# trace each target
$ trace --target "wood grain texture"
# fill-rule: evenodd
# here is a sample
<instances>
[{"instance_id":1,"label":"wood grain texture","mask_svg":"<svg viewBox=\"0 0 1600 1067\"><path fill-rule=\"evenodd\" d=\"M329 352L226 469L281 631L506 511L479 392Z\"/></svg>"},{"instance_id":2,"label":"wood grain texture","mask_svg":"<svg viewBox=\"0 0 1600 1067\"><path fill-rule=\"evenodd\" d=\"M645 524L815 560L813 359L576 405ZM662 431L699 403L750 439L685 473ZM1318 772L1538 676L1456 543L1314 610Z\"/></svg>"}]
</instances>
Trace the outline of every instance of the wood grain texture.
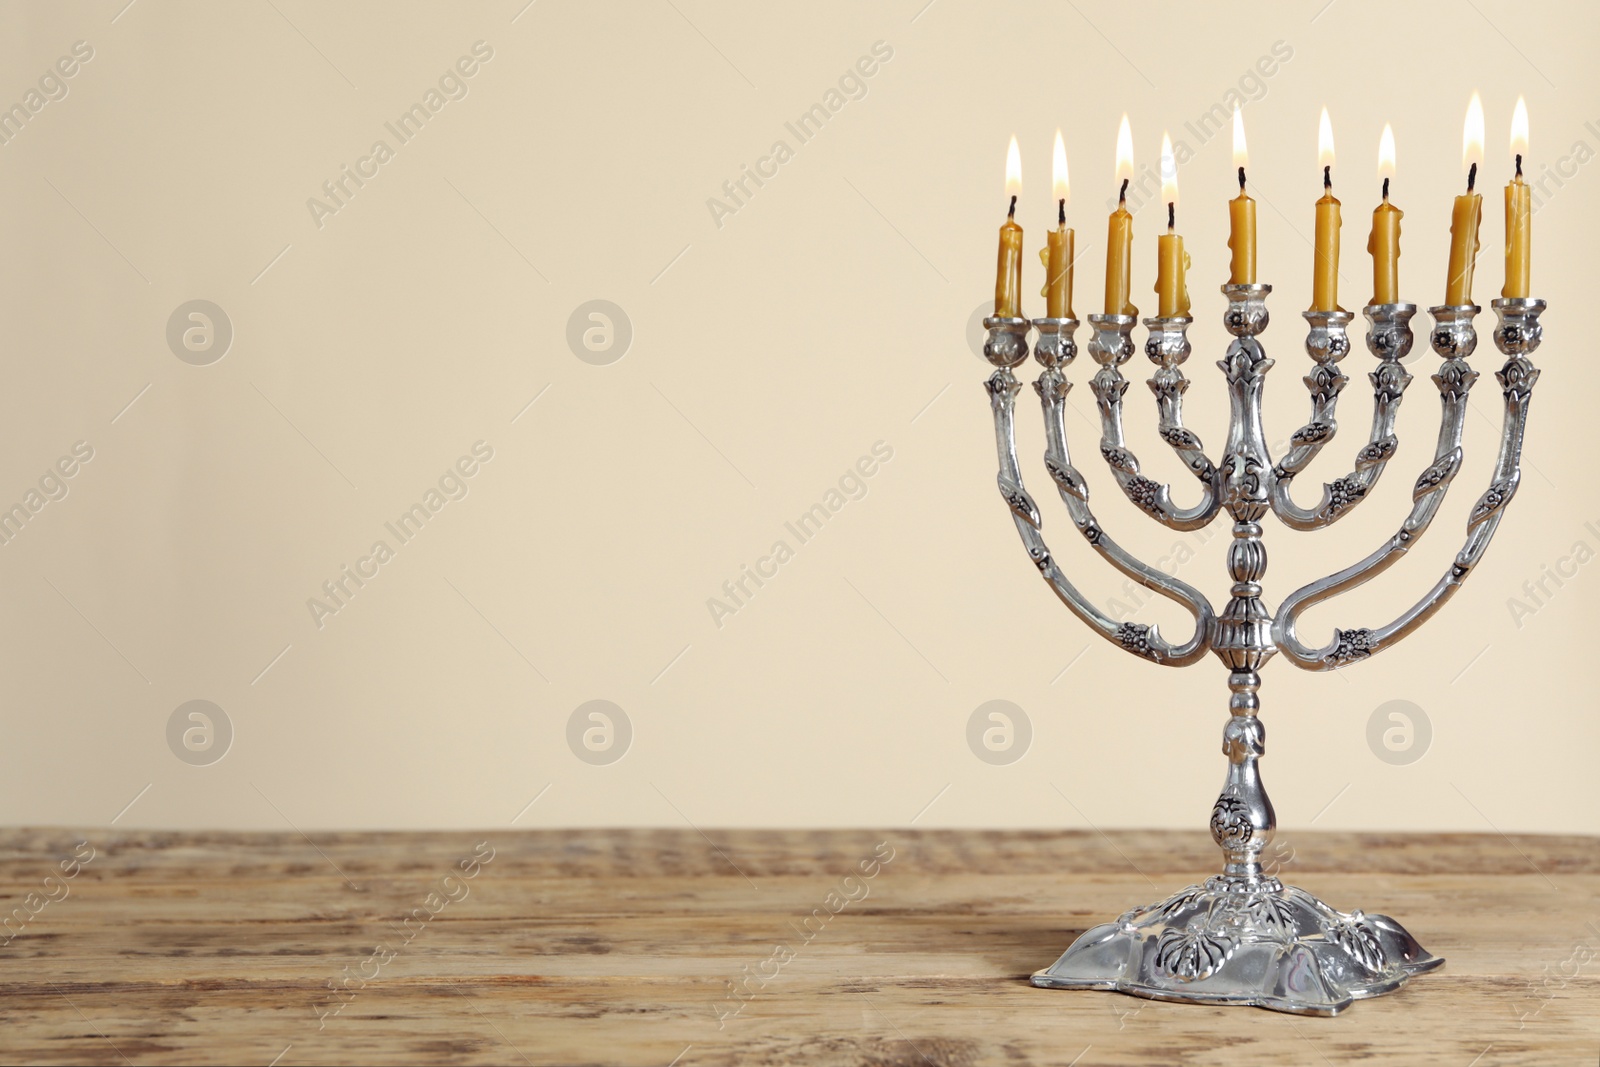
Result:
<instances>
[{"instance_id":1,"label":"wood grain texture","mask_svg":"<svg viewBox=\"0 0 1600 1067\"><path fill-rule=\"evenodd\" d=\"M1586 837L1289 834L1279 873L1339 906L1394 914L1447 963L1444 969L1332 1020L1153 1002L1103 993L1036 990L1025 981L1087 927L1209 875L1218 855L1206 834L940 831L718 831L628 830L271 834L0 830L0 883L13 934L0 953L0 1060L27 1063L260 1063L765 1064L1355 1064L1595 1064L1600 1057L1600 842ZM68 879L60 867L85 840L95 854Z\"/></svg>"}]
</instances>

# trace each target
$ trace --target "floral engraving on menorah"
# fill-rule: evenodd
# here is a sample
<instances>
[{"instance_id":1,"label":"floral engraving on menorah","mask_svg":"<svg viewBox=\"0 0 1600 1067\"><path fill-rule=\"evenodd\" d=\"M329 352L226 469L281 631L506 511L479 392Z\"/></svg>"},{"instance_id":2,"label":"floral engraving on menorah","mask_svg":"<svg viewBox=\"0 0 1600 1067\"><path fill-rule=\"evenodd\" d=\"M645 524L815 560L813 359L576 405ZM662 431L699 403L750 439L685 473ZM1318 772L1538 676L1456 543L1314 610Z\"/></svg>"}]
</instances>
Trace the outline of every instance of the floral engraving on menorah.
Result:
<instances>
[{"instance_id":1,"label":"floral engraving on menorah","mask_svg":"<svg viewBox=\"0 0 1600 1067\"><path fill-rule=\"evenodd\" d=\"M1229 285L1224 323L1233 339L1220 363L1230 398L1229 434L1218 462L1210 461L1199 438L1181 423L1190 317L1148 318L1144 353L1157 367L1148 384L1157 401L1158 433L1201 485L1198 504L1180 509L1168 487L1144 475L1122 432L1123 399L1129 384L1119 369L1135 354L1133 315L1090 315L1089 355L1099 367L1090 382L1101 422L1100 452L1121 490L1140 510L1174 531L1199 530L1225 509L1234 522L1226 563L1233 587L1220 612L1197 589L1133 556L1113 541L1090 509L1088 485L1071 460L1065 431L1066 369L1076 358L1076 319L989 317L985 356L997 369L987 381L997 439L999 487L1032 562L1065 606L1103 637L1140 657L1166 666L1187 666L1212 651L1229 668L1230 712L1222 743L1229 769L1209 825L1224 858L1223 873L1084 933L1056 963L1032 976L1037 987L1116 990L1159 999L1250 1005L1303 1014L1333 1015L1358 999L1384 994L1442 963L1389 917L1336 910L1303 890L1283 884L1261 861L1275 830L1275 815L1256 768L1266 746L1257 693L1262 666L1279 654L1303 670L1330 671L1378 654L1418 628L1452 596L1481 558L1518 486L1528 403L1539 372L1528 359L1541 340L1542 299L1495 299L1504 420L1497 462L1488 486L1469 513L1465 542L1445 574L1412 606L1387 624L1336 628L1326 646L1306 645L1295 628L1302 612L1381 574L1420 540L1437 513L1462 462L1462 434L1469 392L1479 376L1467 362L1476 347L1475 304L1435 306L1429 344L1443 361L1432 378L1441 397L1441 426L1434 454L1414 484L1411 509L1395 534L1359 561L1290 593L1273 612L1261 599L1268 560L1260 523L1269 512L1292 530L1318 530L1339 521L1364 501L1398 451L1395 417L1412 377L1400 363L1412 348L1411 303L1366 306L1367 347L1378 362L1369 375L1374 397L1371 431L1347 473L1325 484L1318 502L1304 507L1291 496L1294 480L1337 435L1336 402L1349 379L1338 366L1350 352L1348 311L1307 311L1311 418L1292 435L1287 453L1274 462L1264 441L1261 394L1272 363L1257 338L1268 327L1267 285ZM1041 511L1024 486L1015 443L1014 406L1021 385L1013 372L1029 355L1029 330L1038 332L1033 354L1044 369L1033 384L1043 406L1046 468L1078 532L1116 571L1182 606L1196 621L1192 637L1173 644L1156 626L1114 621L1071 583L1043 541Z\"/></svg>"}]
</instances>

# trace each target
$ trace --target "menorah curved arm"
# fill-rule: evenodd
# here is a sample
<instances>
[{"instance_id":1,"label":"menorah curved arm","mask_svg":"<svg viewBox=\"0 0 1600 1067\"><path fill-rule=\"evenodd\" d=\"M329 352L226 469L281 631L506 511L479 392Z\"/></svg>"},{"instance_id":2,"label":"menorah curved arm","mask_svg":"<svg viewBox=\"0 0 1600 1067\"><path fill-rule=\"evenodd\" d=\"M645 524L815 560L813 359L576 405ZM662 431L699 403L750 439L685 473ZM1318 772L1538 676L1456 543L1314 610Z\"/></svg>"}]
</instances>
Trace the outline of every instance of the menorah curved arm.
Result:
<instances>
[{"instance_id":1,"label":"menorah curved arm","mask_svg":"<svg viewBox=\"0 0 1600 1067\"><path fill-rule=\"evenodd\" d=\"M1034 384L1041 401L1046 431L1045 463L1072 520L1092 546L1124 575L1183 606L1196 621L1192 638L1172 651L1165 662L1181 665L1197 660L1207 651L1215 612L1206 597L1193 587L1135 558L1104 533L1088 505L1088 485L1071 463L1065 428L1065 398L1072 385L1057 366L1048 366ZM1140 623L1121 623L1118 641L1128 648L1128 638L1133 638L1136 647L1143 628Z\"/></svg>"},{"instance_id":2,"label":"menorah curved arm","mask_svg":"<svg viewBox=\"0 0 1600 1067\"><path fill-rule=\"evenodd\" d=\"M1371 656L1415 631L1453 596L1484 554L1520 481L1520 456L1531 392L1540 373L1526 357L1538 346L1542 332L1537 320L1544 301L1498 299L1492 302L1501 320L1495 332L1496 344L1508 360L1496 376L1502 387L1505 409L1500 448L1491 482L1469 513L1465 543L1445 575L1418 601L1389 624L1375 628L1335 629L1332 643L1314 651L1298 640L1294 630L1300 612L1385 570L1416 541L1432 519L1460 463L1460 422L1475 373L1466 369L1462 357L1470 354L1477 338L1470 322L1476 307L1433 308L1437 324L1432 337L1435 349L1451 355L1436 377L1447 409L1436 461L1417 481L1413 511L1399 532L1379 550L1353 566L1300 589L1283 602L1274 620L1274 639L1283 655L1300 667L1312 670L1332 670Z\"/></svg>"},{"instance_id":3,"label":"menorah curved arm","mask_svg":"<svg viewBox=\"0 0 1600 1067\"><path fill-rule=\"evenodd\" d=\"M1118 367L1133 355L1132 329L1136 320L1132 315L1090 315L1094 336L1089 343L1090 356L1101 366L1091 382L1102 423L1101 454L1128 499L1169 528L1186 532L1204 527L1216 516L1223 502L1216 467L1205 455L1199 438L1182 424L1182 398L1189 384L1180 367L1191 351L1186 335L1190 317L1156 318L1144 320L1150 331L1145 352L1159 367L1148 383L1157 400L1160 435L1202 484L1201 500L1188 509L1175 507L1169 487L1141 474L1138 459L1127 446L1122 426L1122 399L1128 384Z\"/></svg>"},{"instance_id":4,"label":"menorah curved arm","mask_svg":"<svg viewBox=\"0 0 1600 1067\"><path fill-rule=\"evenodd\" d=\"M1037 387L1046 413L1048 443L1046 461L1077 526L1091 545L1120 571L1146 587L1183 605L1196 618L1196 628L1189 640L1176 645L1162 637L1157 626L1115 620L1099 610L1066 578L1042 538L1040 512L1023 484L1015 443L1014 402L1021 385L1010 369L1026 358L1026 320L988 319L991 340L984 352L993 363L1002 364L986 382L994 417L998 462L997 483L1031 559L1054 592L1077 616L1107 640L1139 656L1168 666L1182 666L1199 660L1208 649L1214 615L1204 595L1129 555L1103 532L1087 506L1087 488L1067 457L1062 410L1068 385L1055 366L1048 366ZM1069 336L1060 338L1069 349L1073 346Z\"/></svg>"},{"instance_id":5,"label":"menorah curved arm","mask_svg":"<svg viewBox=\"0 0 1600 1067\"><path fill-rule=\"evenodd\" d=\"M1321 500L1310 509L1295 505L1291 493L1293 480L1336 435L1335 409L1340 392L1348 380L1337 365L1350 348L1346 326L1353 316L1344 311L1304 313L1310 325L1306 347L1317 366L1304 379L1312 400L1311 419L1292 436L1290 450L1275 468L1271 496L1272 511L1290 528L1300 530L1321 529L1348 514L1376 483L1398 446L1394 423L1405 390L1413 378L1399 362L1413 347L1409 320L1417 309L1411 304L1370 305L1363 311L1370 323L1367 338L1368 349L1381 361L1369 376L1374 392L1374 412L1368 443L1358 452L1351 472L1324 485Z\"/></svg>"}]
</instances>

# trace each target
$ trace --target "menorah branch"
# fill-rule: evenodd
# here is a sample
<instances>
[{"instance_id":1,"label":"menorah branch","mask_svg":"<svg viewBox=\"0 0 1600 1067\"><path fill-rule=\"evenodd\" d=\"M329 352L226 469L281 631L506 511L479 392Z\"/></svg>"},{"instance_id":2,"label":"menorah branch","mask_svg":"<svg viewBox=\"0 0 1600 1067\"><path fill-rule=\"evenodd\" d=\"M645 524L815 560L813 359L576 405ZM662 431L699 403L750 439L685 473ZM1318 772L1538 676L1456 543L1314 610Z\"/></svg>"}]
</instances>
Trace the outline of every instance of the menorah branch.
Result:
<instances>
[{"instance_id":1,"label":"menorah branch","mask_svg":"<svg viewBox=\"0 0 1600 1067\"><path fill-rule=\"evenodd\" d=\"M1131 315L1091 315L1088 320L1095 333L1089 344L1090 355L1101 367L1091 381L1102 421L1101 454L1128 499L1165 526L1182 531L1202 528L1214 518L1221 506L1215 465L1205 456L1200 439L1182 424L1182 398L1190 383L1180 368L1191 352L1185 332L1192 321L1188 316L1144 320L1150 334L1144 350L1158 368L1148 383L1157 400L1159 433L1203 486L1200 501L1188 509L1173 504L1170 487L1140 474L1140 462L1126 443L1122 423L1123 398L1128 385L1119 368L1136 351L1130 334L1137 320Z\"/></svg>"},{"instance_id":2,"label":"menorah branch","mask_svg":"<svg viewBox=\"0 0 1600 1067\"><path fill-rule=\"evenodd\" d=\"M1022 386L1010 369L1026 359L1028 320L993 318L984 320L991 336L984 353L998 368L986 382L994 417L999 465L997 483L1031 559L1061 601L1105 639L1132 653L1163 665L1182 666L1199 660L1209 648L1213 612L1206 598L1196 590L1131 556L1106 534L1088 506L1088 487L1071 463L1064 428L1065 397L1070 386L1059 368L1075 358L1074 320L1039 320L1041 339L1037 354L1045 368L1035 385L1041 400L1046 424L1046 465L1078 530L1101 556L1134 581L1182 605L1197 620L1192 638L1178 645L1164 639L1156 626L1112 619L1093 605L1062 573L1041 534L1042 520L1037 505L1025 489L1016 452L1014 414L1015 396Z\"/></svg>"},{"instance_id":3,"label":"menorah branch","mask_svg":"<svg viewBox=\"0 0 1600 1067\"><path fill-rule=\"evenodd\" d=\"M1436 323L1431 339L1438 354L1448 357L1435 378L1443 398L1444 418L1435 461L1417 481L1413 509L1399 532L1375 552L1353 566L1296 591L1281 604L1274 623L1274 640L1287 659L1306 670L1333 670L1370 657L1415 631L1453 596L1482 557L1520 481L1520 457L1531 393L1539 372L1527 358L1543 336L1537 319L1545 307L1543 300L1499 299L1492 302L1501 322L1494 333L1497 346L1508 359L1496 376L1502 387L1505 408L1500 446L1490 483L1468 516L1466 541L1447 571L1423 597L1385 626L1336 629L1330 644L1313 650L1298 639L1295 630L1298 616L1305 610L1384 571L1417 542L1433 519L1461 462L1461 433L1468 392L1478 375L1464 364L1477 342L1472 322L1476 306L1432 308Z\"/></svg>"},{"instance_id":4,"label":"menorah branch","mask_svg":"<svg viewBox=\"0 0 1600 1067\"><path fill-rule=\"evenodd\" d=\"M1272 506L1279 519L1292 529L1311 530L1328 526L1349 513L1373 488L1398 446L1394 423L1404 392L1412 379L1400 361L1413 347L1409 321L1416 309L1412 304L1370 305L1363 311L1370 323L1366 344L1379 363L1369 376L1375 398L1372 425L1368 441L1358 452L1351 472L1324 485L1320 502L1306 509L1293 502L1291 491L1293 479L1332 441L1337 431L1335 409L1340 392L1348 380L1337 366L1350 349L1346 326L1352 317L1348 312L1309 311L1304 314L1310 325L1306 347L1316 366L1304 380L1313 400L1311 418L1291 438L1291 449L1274 470Z\"/></svg>"}]
</instances>

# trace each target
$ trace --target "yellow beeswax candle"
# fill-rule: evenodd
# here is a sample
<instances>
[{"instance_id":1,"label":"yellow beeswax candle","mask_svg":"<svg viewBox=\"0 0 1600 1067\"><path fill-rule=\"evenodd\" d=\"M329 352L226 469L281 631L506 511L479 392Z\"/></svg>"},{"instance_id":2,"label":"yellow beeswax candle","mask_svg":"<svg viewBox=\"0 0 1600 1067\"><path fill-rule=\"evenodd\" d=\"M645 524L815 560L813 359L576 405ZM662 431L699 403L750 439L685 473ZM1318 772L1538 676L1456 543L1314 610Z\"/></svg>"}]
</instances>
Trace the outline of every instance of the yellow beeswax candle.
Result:
<instances>
[{"instance_id":1,"label":"yellow beeswax candle","mask_svg":"<svg viewBox=\"0 0 1600 1067\"><path fill-rule=\"evenodd\" d=\"M1482 198L1475 191L1476 174L1483 148L1483 113L1480 97L1474 92L1469 105L1463 140L1463 162L1468 166L1467 192L1455 198L1452 216L1450 252L1445 303L1454 306L1471 305L1473 276L1479 244Z\"/></svg>"},{"instance_id":2,"label":"yellow beeswax candle","mask_svg":"<svg viewBox=\"0 0 1600 1067\"><path fill-rule=\"evenodd\" d=\"M1073 262L1075 251L1075 232L1065 226L1065 213L1069 190L1066 156L1060 130L1056 134L1053 157L1053 190L1058 202L1058 228L1047 235L1047 248L1041 251L1041 258L1046 268L1046 283L1041 293L1046 299L1046 316L1053 318L1072 318Z\"/></svg>"},{"instance_id":3,"label":"yellow beeswax candle","mask_svg":"<svg viewBox=\"0 0 1600 1067\"><path fill-rule=\"evenodd\" d=\"M1000 228L994 311L996 317L1021 318L1020 302L1023 231L1014 219L1017 197L1020 191L1020 158L1016 137L1012 136L1008 151L1006 171L1006 187L1011 199L1006 221Z\"/></svg>"},{"instance_id":4,"label":"yellow beeswax candle","mask_svg":"<svg viewBox=\"0 0 1600 1067\"><path fill-rule=\"evenodd\" d=\"M1332 195L1331 171L1334 155L1332 132L1328 112L1323 108L1319 128L1319 162L1323 170L1324 195L1315 204L1314 266L1312 311L1340 311L1337 298L1341 213L1340 201Z\"/></svg>"},{"instance_id":5,"label":"yellow beeswax candle","mask_svg":"<svg viewBox=\"0 0 1600 1067\"><path fill-rule=\"evenodd\" d=\"M1398 266L1402 211L1391 203L1389 197L1389 186L1395 170L1395 149L1392 128L1386 123L1380 142L1379 155L1379 173L1382 183L1382 202L1374 211L1368 250L1373 259L1374 294L1371 303L1376 304L1391 304L1399 302Z\"/></svg>"},{"instance_id":6,"label":"yellow beeswax candle","mask_svg":"<svg viewBox=\"0 0 1600 1067\"><path fill-rule=\"evenodd\" d=\"M1513 116L1511 149L1515 159L1515 174L1505 191L1506 230L1505 279L1501 296L1508 298L1527 299L1530 290L1531 190L1523 178L1523 157L1528 147L1528 120L1525 102L1520 96Z\"/></svg>"},{"instance_id":7,"label":"yellow beeswax candle","mask_svg":"<svg viewBox=\"0 0 1600 1067\"><path fill-rule=\"evenodd\" d=\"M1230 283L1235 285L1254 284L1256 280L1256 201L1246 193L1246 178L1247 154L1241 110L1236 105L1233 122L1233 156L1239 179L1240 194L1229 203L1230 233L1228 244L1231 251Z\"/></svg>"},{"instance_id":8,"label":"yellow beeswax candle","mask_svg":"<svg viewBox=\"0 0 1600 1067\"><path fill-rule=\"evenodd\" d=\"M1170 139L1164 132L1161 157L1163 198L1168 205L1168 231L1158 237L1158 274L1155 288L1158 296L1158 315L1163 318L1189 315L1190 305L1186 284L1187 256L1184 250L1182 237L1175 232L1175 210L1177 199L1177 174Z\"/></svg>"},{"instance_id":9,"label":"yellow beeswax candle","mask_svg":"<svg viewBox=\"0 0 1600 1067\"><path fill-rule=\"evenodd\" d=\"M1075 252L1075 232L1065 226L1064 201L1060 201L1061 206L1057 230L1047 233L1047 248L1041 251L1041 258L1046 268L1046 284L1041 293L1046 299L1046 316L1053 318L1072 318L1073 259Z\"/></svg>"},{"instance_id":10,"label":"yellow beeswax candle","mask_svg":"<svg viewBox=\"0 0 1600 1067\"><path fill-rule=\"evenodd\" d=\"M1138 315L1138 308L1131 303L1132 214L1126 208L1127 188L1133 173L1131 134L1127 116L1123 115L1117 141L1117 176L1121 181L1118 206L1109 216L1106 261L1105 315Z\"/></svg>"}]
</instances>

